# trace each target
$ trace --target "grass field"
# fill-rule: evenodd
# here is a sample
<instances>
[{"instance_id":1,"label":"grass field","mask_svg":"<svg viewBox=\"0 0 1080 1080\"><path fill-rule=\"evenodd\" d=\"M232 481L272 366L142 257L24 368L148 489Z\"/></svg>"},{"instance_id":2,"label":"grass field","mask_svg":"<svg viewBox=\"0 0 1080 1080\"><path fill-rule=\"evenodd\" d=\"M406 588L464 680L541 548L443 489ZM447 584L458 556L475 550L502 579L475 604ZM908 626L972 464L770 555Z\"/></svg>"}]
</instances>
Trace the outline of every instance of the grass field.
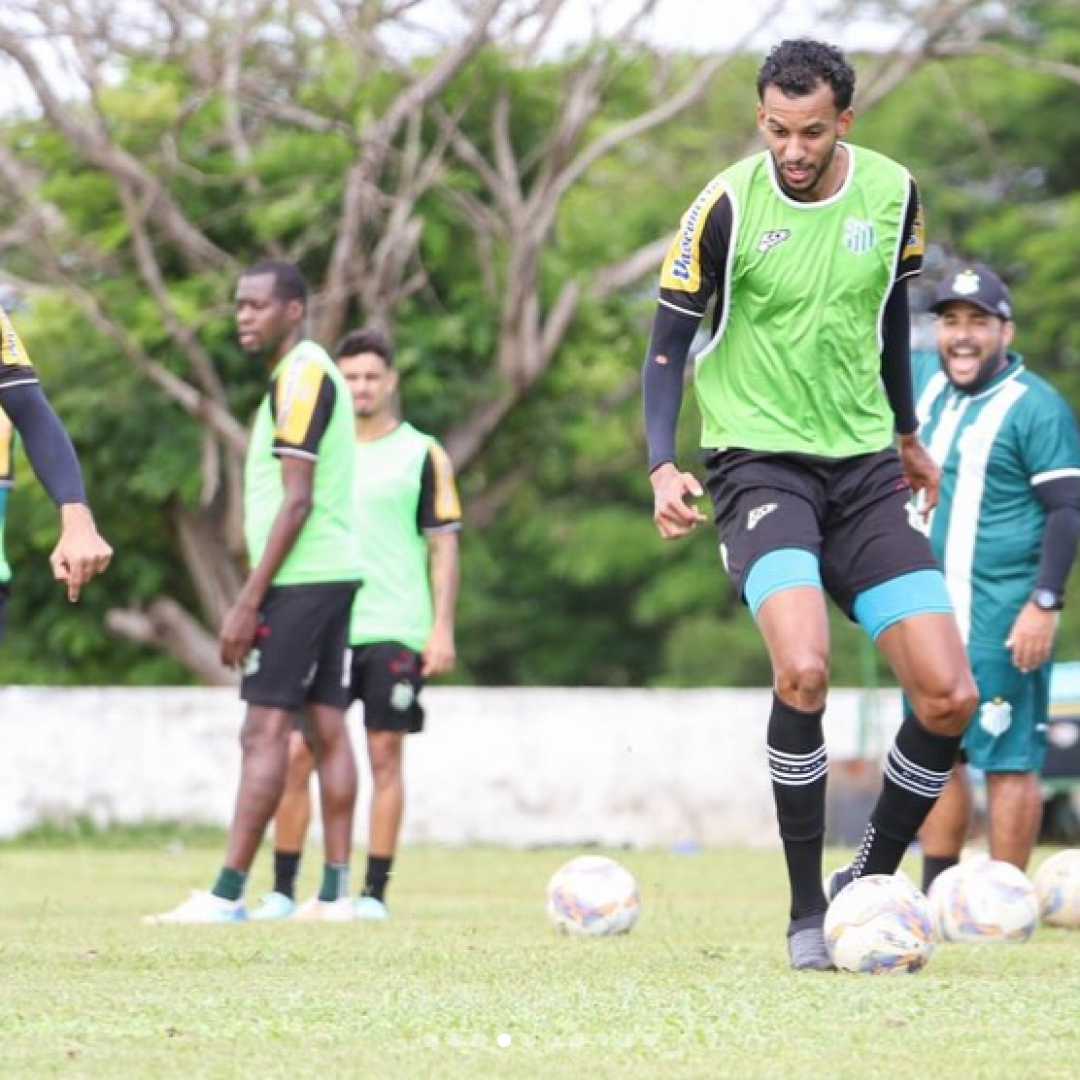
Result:
<instances>
[{"instance_id":1,"label":"grass field","mask_svg":"<svg viewBox=\"0 0 1080 1080\"><path fill-rule=\"evenodd\" d=\"M582 941L555 936L542 910L546 880L571 851L409 848L400 855L389 924L143 927L141 915L175 905L192 886L207 886L220 859L221 839L206 836L196 842L0 846L0 1078L290 1078L327 1076L530 1080L557 1076L806 1080L1070 1078L1080 1072L1080 934L1042 928L1026 946L941 947L923 973L893 977L790 972L785 962L783 860L775 851L615 852L637 876L643 897L642 919L626 938ZM252 894L266 887L268 857L260 859ZM303 878L313 886L319 854L312 849Z\"/></svg>"}]
</instances>

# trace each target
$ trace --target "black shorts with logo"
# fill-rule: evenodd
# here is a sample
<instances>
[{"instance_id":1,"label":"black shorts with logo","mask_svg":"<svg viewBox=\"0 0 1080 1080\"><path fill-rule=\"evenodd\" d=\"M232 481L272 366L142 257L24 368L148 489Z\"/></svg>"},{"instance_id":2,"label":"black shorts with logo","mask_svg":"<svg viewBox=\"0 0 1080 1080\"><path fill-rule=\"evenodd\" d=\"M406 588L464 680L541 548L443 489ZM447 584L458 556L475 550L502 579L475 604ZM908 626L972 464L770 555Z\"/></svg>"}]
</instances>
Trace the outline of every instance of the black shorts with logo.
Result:
<instances>
[{"instance_id":1,"label":"black shorts with logo","mask_svg":"<svg viewBox=\"0 0 1080 1080\"><path fill-rule=\"evenodd\" d=\"M800 454L782 454L732 449L706 452L707 488L712 501L724 565L741 598L747 573L761 555L787 547L809 551L819 559L824 589L849 617L856 597L865 590L909 572L939 568L927 536L910 512L911 490L894 449L837 460Z\"/></svg>"},{"instance_id":2,"label":"black shorts with logo","mask_svg":"<svg viewBox=\"0 0 1080 1080\"><path fill-rule=\"evenodd\" d=\"M352 653L352 698L362 702L365 728L373 730L419 733L424 727L424 711L418 700L423 686L421 654L399 642L388 641L354 645Z\"/></svg>"},{"instance_id":3,"label":"black shorts with logo","mask_svg":"<svg viewBox=\"0 0 1080 1080\"><path fill-rule=\"evenodd\" d=\"M268 590L260 610L254 646L244 662L240 693L244 701L260 706L296 710L308 702L344 708L349 704L349 680L348 635L351 606L357 585L354 581L275 586Z\"/></svg>"}]
</instances>

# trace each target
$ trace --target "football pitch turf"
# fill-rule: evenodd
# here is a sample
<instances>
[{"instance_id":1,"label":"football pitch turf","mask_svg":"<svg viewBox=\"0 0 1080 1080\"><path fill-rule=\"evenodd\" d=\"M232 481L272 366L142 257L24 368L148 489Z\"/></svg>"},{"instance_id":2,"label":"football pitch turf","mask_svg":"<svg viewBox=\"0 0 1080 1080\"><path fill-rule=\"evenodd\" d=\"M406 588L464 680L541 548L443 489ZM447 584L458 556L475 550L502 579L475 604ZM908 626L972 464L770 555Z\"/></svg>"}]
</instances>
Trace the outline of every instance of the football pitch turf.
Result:
<instances>
[{"instance_id":1,"label":"football pitch turf","mask_svg":"<svg viewBox=\"0 0 1080 1080\"><path fill-rule=\"evenodd\" d=\"M636 875L642 896L641 918L629 936L595 940L566 939L552 932L544 911L545 884L554 870L580 849L405 848L389 895L394 918L386 924L250 924L201 927L145 927L140 917L176 905L191 888L209 885L221 856L219 837L199 841L0 845L0 1076L7 1080L50 1078L287 1078L323 1077L528 1079L560 1076L790 1080L1070 1078L1080 1075L1080 932L1040 928L1030 943L1010 946L940 946L922 973L894 976L791 972L784 947L785 890L779 850L610 851ZM249 890L252 900L267 887L270 859L262 853ZM302 882L310 894L318 873L319 851L309 847Z\"/></svg>"}]
</instances>

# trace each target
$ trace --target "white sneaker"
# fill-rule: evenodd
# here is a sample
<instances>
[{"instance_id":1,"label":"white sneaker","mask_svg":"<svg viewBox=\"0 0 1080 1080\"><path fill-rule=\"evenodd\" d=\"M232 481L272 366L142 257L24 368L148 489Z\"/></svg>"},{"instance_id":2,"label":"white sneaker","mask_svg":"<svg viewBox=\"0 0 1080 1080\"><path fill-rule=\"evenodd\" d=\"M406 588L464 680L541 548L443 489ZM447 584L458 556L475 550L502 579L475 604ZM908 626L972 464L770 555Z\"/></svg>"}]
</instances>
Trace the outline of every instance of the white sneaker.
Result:
<instances>
[{"instance_id":1,"label":"white sneaker","mask_svg":"<svg viewBox=\"0 0 1080 1080\"><path fill-rule=\"evenodd\" d=\"M346 896L333 901L325 901L316 897L308 900L301 904L290 917L290 921L315 921L338 922L353 921L355 917L352 897Z\"/></svg>"},{"instance_id":2,"label":"white sneaker","mask_svg":"<svg viewBox=\"0 0 1080 1080\"><path fill-rule=\"evenodd\" d=\"M295 911L297 906L293 899L280 892L274 891L263 896L256 907L249 914L250 919L256 921L276 921L289 918Z\"/></svg>"},{"instance_id":3,"label":"white sneaker","mask_svg":"<svg viewBox=\"0 0 1080 1080\"><path fill-rule=\"evenodd\" d=\"M175 908L159 914L146 916L143 920L144 925L233 923L246 920L247 914L242 900L232 901L221 898L208 891L196 890L191 893L189 897Z\"/></svg>"}]
</instances>

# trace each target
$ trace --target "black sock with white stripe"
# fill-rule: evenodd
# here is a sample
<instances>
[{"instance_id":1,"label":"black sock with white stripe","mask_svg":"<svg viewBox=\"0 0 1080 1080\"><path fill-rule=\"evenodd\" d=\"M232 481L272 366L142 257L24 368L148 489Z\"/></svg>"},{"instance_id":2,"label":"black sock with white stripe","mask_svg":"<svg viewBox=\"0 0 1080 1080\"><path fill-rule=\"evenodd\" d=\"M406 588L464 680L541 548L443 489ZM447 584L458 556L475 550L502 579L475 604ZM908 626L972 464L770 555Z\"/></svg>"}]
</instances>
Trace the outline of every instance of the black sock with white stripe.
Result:
<instances>
[{"instance_id":1,"label":"black sock with white stripe","mask_svg":"<svg viewBox=\"0 0 1080 1080\"><path fill-rule=\"evenodd\" d=\"M905 716L885 763L883 788L858 852L852 864L855 876L895 873L911 843L946 785L956 761L961 737L933 734L910 713Z\"/></svg>"},{"instance_id":2,"label":"black sock with white stripe","mask_svg":"<svg viewBox=\"0 0 1080 1080\"><path fill-rule=\"evenodd\" d=\"M791 707L774 695L767 735L768 759L780 836L783 843L791 891L791 919L795 920L822 913L827 905L822 888L822 862L825 828L825 800L828 764L822 724L823 711L805 712Z\"/></svg>"}]
</instances>

